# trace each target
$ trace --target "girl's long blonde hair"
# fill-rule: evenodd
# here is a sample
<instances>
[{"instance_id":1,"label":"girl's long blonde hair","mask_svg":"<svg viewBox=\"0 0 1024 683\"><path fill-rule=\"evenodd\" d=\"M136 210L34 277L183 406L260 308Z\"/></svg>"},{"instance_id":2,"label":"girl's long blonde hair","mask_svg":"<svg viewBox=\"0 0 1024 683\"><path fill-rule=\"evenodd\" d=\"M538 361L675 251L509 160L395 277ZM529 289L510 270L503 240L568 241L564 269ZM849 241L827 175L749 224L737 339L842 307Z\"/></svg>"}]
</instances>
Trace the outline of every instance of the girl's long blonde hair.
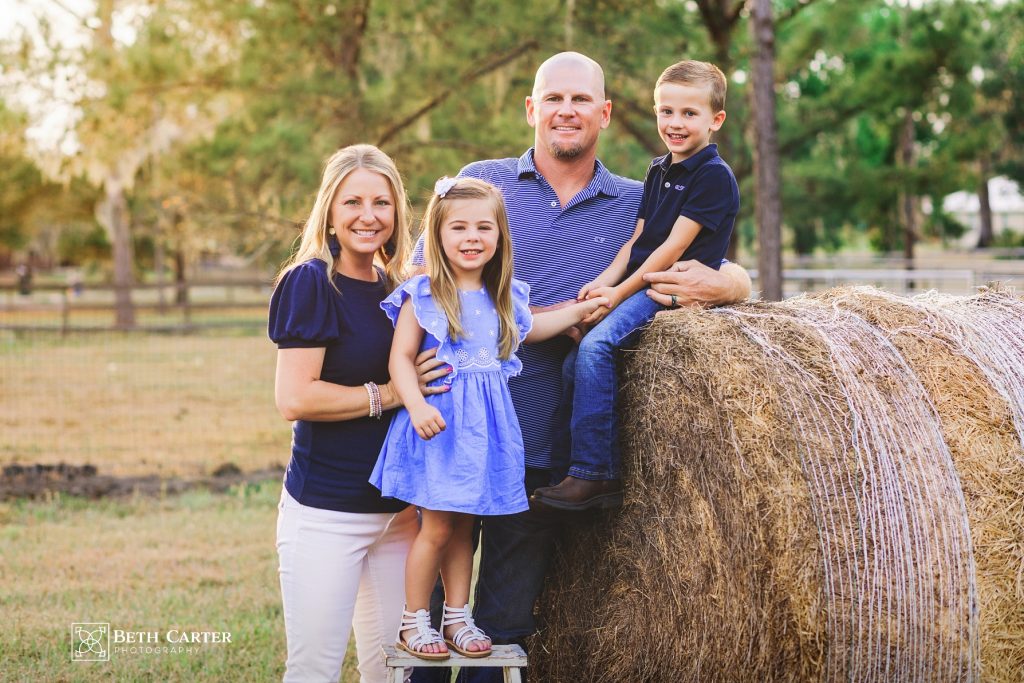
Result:
<instances>
[{"instance_id":1,"label":"girl's long blonde hair","mask_svg":"<svg viewBox=\"0 0 1024 683\"><path fill-rule=\"evenodd\" d=\"M483 268L482 279L498 313L499 323L498 349L500 358L506 361L519 346L519 335L513 311L511 289L513 273L513 261L511 240L504 200L499 190L491 184L475 178L458 178L442 198L434 193L429 202L423 220L425 258L434 301L447 315L450 339L457 340L464 334L460 320L461 308L455 277L440 240L441 228L449 215L452 201L463 200L487 200L491 203L499 233L496 252Z\"/></svg>"},{"instance_id":2,"label":"girl's long blonde hair","mask_svg":"<svg viewBox=\"0 0 1024 683\"><path fill-rule=\"evenodd\" d=\"M315 258L325 263L329 276L334 274L335 259L330 250L329 222L331 205L340 185L351 172L360 168L378 173L387 179L394 199L394 226L392 235L374 258L384 267L387 291L391 292L404 278L404 269L410 249L410 218L411 212L404 186L396 166L390 157L375 146L364 144L356 144L338 150L326 162L320 187L311 212L302 231L298 247L282 268L275 279L275 286L290 269ZM334 286L334 278L330 277L330 283Z\"/></svg>"}]
</instances>

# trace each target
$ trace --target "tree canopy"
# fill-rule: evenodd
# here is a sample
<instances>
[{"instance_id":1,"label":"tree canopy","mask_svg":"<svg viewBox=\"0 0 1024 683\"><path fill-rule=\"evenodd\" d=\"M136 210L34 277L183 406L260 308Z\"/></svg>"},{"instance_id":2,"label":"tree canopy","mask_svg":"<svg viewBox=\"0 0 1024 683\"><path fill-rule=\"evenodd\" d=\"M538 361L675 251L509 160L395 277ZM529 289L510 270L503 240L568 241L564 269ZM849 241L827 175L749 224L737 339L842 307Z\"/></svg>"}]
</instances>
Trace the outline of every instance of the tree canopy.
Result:
<instances>
[{"instance_id":1,"label":"tree canopy","mask_svg":"<svg viewBox=\"0 0 1024 683\"><path fill-rule=\"evenodd\" d=\"M601 158L613 171L638 178L661 148L652 113L652 85L663 67L686 57L715 61L730 79L726 124L716 140L741 181L743 250L755 243L750 75L754 49L742 0L604 0L598 3L483 0L314 1L310 0L100 0L74 16L78 41L61 41L43 10L34 24L3 43L4 106L0 109L0 150L4 188L0 195L0 250L70 249L54 257L73 261L95 257L95 251L69 248L83 240L42 239L45 228L88 236L103 225L110 250L126 249L133 268L163 257L186 265L207 251L235 253L257 265L281 262L308 210L324 158L339 147L356 142L378 143L397 160L417 207L435 179L479 158L519 155L533 140L522 109L538 63L563 48L581 51L603 63L614 121L602 139ZM1024 135L1022 13L1019 3L973 0L871 0L857 4L835 0L773 0L775 47L774 68L785 247L799 253L838 249L858 236L887 251L950 229L937 211L929 224L908 227L900 203L976 187L989 176L1002 173L1024 181ZM73 154L59 156L26 143L24 133L38 113L23 105L26 91L71 102ZM50 12L75 12L75 7L56 2ZM41 221L38 207L49 203L51 214Z\"/></svg>"}]
</instances>

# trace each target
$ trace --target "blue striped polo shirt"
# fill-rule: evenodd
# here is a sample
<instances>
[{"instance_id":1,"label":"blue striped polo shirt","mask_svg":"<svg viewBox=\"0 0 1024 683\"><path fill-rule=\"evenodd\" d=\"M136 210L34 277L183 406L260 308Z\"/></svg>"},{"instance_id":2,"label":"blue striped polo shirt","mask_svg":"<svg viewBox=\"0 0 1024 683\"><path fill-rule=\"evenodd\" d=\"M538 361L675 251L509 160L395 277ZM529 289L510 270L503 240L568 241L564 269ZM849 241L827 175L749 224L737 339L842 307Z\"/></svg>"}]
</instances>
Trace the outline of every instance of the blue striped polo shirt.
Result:
<instances>
[{"instance_id":1,"label":"blue striped polo shirt","mask_svg":"<svg viewBox=\"0 0 1024 683\"><path fill-rule=\"evenodd\" d=\"M473 162L458 174L488 181L500 189L505 199L514 251L514 276L530 285L530 305L545 306L575 298L580 288L601 273L611 262L635 229L643 187L639 182L612 174L597 160L591 182L563 207L555 192L534 164L534 151L532 147L520 157ZM561 397L561 365L573 342L563 336L544 342L524 346L517 352L523 364L523 372L508 382L523 434L526 466L535 468L550 469L555 413ZM413 257L413 263L423 264L421 236Z\"/></svg>"}]
</instances>

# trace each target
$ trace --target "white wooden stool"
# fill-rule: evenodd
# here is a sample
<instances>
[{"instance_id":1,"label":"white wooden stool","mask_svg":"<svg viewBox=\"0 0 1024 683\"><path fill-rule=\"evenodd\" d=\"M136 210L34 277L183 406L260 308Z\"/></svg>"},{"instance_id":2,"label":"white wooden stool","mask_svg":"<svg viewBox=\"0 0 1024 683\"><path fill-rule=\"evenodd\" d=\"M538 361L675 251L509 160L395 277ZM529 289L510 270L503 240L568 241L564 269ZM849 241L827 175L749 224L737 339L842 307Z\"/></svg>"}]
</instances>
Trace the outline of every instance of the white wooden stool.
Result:
<instances>
[{"instance_id":1,"label":"white wooden stool","mask_svg":"<svg viewBox=\"0 0 1024 683\"><path fill-rule=\"evenodd\" d=\"M505 683L522 683L520 669L527 666L527 656L521 646L514 645L492 645L492 655L481 658L468 658L452 652L450 658L445 660L425 660L399 650L393 645L382 646L382 652L386 666L389 670L389 683L402 683L404 679L404 668L409 667L502 667Z\"/></svg>"}]
</instances>

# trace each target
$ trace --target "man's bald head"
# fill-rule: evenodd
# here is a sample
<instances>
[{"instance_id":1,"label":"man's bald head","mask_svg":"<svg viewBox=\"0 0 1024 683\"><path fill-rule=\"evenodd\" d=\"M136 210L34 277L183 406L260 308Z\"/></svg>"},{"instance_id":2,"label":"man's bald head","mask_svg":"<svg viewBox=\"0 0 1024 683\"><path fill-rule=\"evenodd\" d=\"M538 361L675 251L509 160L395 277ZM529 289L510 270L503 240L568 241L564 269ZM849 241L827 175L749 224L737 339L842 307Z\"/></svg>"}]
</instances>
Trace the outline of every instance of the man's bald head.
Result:
<instances>
[{"instance_id":1,"label":"man's bald head","mask_svg":"<svg viewBox=\"0 0 1024 683\"><path fill-rule=\"evenodd\" d=\"M602 101L605 97L605 85L603 69L596 61L578 52L567 51L556 54L549 58L541 64L536 73L532 94L535 99L544 89L553 72L570 69L580 74L580 78L588 80L592 90Z\"/></svg>"},{"instance_id":2,"label":"man's bald head","mask_svg":"<svg viewBox=\"0 0 1024 683\"><path fill-rule=\"evenodd\" d=\"M605 97L603 69L593 60L577 52L562 52L551 57L538 68L532 94L526 98L527 121L535 130L535 152L538 163L543 164L549 160L588 164L596 158L596 148L600 131L609 125L612 104Z\"/></svg>"}]
</instances>

